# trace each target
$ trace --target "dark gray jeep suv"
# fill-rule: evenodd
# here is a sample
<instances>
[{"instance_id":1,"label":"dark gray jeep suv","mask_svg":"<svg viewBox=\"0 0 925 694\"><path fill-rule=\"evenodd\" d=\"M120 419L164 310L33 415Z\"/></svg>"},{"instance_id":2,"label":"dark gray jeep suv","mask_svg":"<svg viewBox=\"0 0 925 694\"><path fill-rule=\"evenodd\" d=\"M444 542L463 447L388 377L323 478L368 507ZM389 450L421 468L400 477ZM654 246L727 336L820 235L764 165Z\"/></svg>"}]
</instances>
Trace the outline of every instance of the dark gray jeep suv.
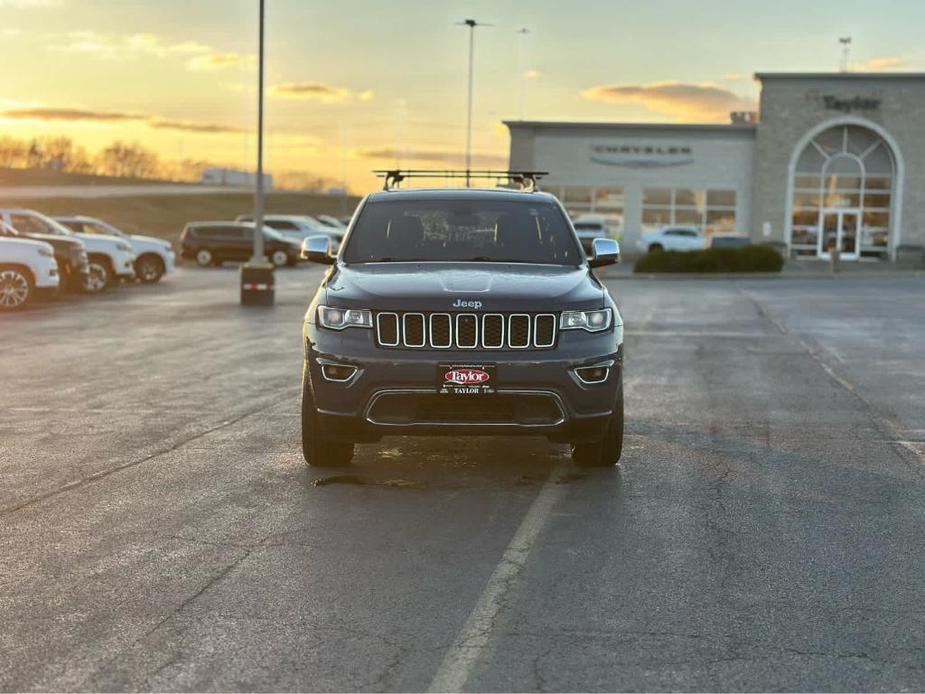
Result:
<instances>
[{"instance_id":1,"label":"dark gray jeep suv","mask_svg":"<svg viewBox=\"0 0 925 694\"><path fill-rule=\"evenodd\" d=\"M617 262L619 250L615 240L596 239L590 258L585 255L562 205L550 194L496 189L411 190L388 190L369 195L360 203L337 255L331 255L326 237L305 239L303 258L332 265L305 314L302 419L303 454L312 466L348 465L356 442L375 442L384 435L445 434L461 435L534 434L571 445L576 463L607 467L620 461L623 435L623 325L615 302L590 268Z\"/></svg>"}]
</instances>

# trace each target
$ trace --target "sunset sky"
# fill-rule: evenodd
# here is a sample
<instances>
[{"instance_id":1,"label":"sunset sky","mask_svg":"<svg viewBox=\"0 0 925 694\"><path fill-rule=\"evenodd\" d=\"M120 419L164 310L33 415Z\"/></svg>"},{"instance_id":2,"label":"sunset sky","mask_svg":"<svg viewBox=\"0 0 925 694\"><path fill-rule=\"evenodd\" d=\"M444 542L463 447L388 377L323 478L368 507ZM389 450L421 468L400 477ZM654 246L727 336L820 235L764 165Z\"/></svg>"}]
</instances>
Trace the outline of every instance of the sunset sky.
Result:
<instances>
[{"instance_id":1,"label":"sunset sky","mask_svg":"<svg viewBox=\"0 0 925 694\"><path fill-rule=\"evenodd\" d=\"M346 181L358 193L374 185L369 169L397 164L427 167L461 166L465 141L467 30L453 24L469 17L494 25L476 31L475 165L501 167L507 162L508 136L503 119L725 122L729 110L753 108L757 93L753 71L835 70L840 60L839 36L852 35L851 68L861 70L915 71L925 69L921 29L925 22L925 2L778 1L761 3L734 1L482 2L267 0L267 163L270 171L299 170ZM167 159L195 158L238 167L254 165L256 0L0 0L0 136L68 135L92 152L117 139L139 141Z\"/></svg>"}]
</instances>

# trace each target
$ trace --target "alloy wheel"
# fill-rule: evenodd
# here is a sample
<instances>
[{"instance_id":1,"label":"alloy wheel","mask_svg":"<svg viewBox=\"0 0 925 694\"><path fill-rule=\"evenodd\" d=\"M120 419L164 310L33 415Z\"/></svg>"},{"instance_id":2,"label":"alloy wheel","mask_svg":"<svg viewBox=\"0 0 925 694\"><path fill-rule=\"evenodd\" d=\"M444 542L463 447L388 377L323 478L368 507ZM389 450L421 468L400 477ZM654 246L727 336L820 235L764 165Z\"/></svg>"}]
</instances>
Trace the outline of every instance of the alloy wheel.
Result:
<instances>
[{"instance_id":1,"label":"alloy wheel","mask_svg":"<svg viewBox=\"0 0 925 694\"><path fill-rule=\"evenodd\" d=\"M0 307L7 309L17 308L25 304L29 297L30 289L29 281L21 272L11 269L0 271Z\"/></svg>"},{"instance_id":2,"label":"alloy wheel","mask_svg":"<svg viewBox=\"0 0 925 694\"><path fill-rule=\"evenodd\" d=\"M89 272L84 281L84 289L89 293L98 293L103 291L107 287L109 276L108 270L101 264L97 262L91 261L89 265Z\"/></svg>"},{"instance_id":3,"label":"alloy wheel","mask_svg":"<svg viewBox=\"0 0 925 694\"><path fill-rule=\"evenodd\" d=\"M140 279L144 282L148 283L156 281L161 275L160 265L159 265L158 261L152 258L144 258L138 263L137 272Z\"/></svg>"}]
</instances>

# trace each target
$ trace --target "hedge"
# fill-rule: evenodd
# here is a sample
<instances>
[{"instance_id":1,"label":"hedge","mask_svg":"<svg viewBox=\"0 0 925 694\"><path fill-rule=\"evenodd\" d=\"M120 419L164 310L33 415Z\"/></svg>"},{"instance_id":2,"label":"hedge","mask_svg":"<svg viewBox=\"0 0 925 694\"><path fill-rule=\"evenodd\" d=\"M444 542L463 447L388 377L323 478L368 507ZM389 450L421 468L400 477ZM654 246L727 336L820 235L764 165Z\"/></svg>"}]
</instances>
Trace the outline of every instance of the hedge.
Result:
<instances>
[{"instance_id":1,"label":"hedge","mask_svg":"<svg viewBox=\"0 0 925 694\"><path fill-rule=\"evenodd\" d=\"M736 273L759 272L780 272L785 261L778 251L771 247L754 245L738 248L721 248L687 252L665 251L650 252L637 260L634 266L634 272L639 273Z\"/></svg>"}]
</instances>

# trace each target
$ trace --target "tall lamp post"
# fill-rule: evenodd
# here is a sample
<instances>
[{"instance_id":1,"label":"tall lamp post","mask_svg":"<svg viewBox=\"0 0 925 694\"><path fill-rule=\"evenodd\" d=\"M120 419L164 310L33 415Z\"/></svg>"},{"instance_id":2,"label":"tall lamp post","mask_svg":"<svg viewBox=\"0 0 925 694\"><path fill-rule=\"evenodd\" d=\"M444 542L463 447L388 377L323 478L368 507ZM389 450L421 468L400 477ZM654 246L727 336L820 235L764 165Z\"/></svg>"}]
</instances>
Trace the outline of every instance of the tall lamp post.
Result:
<instances>
[{"instance_id":1,"label":"tall lamp post","mask_svg":"<svg viewBox=\"0 0 925 694\"><path fill-rule=\"evenodd\" d=\"M265 255L263 230L264 202L263 142L264 136L264 51L265 0L259 0L258 79L257 169L256 174L254 226L252 255L250 261L242 266L241 275L241 305L272 305L274 301L274 278L273 265L268 263Z\"/></svg>"},{"instance_id":2,"label":"tall lamp post","mask_svg":"<svg viewBox=\"0 0 925 694\"><path fill-rule=\"evenodd\" d=\"M490 26L492 25L480 23L473 19L467 19L457 24L460 26L467 26L469 30L468 85L468 104L467 127L466 154L466 188L470 187L471 154L472 140L473 89L474 47L474 29L478 26Z\"/></svg>"},{"instance_id":3,"label":"tall lamp post","mask_svg":"<svg viewBox=\"0 0 925 694\"><path fill-rule=\"evenodd\" d=\"M852 39L849 35L845 37L840 37L839 42L842 46L842 51L841 72L849 72L849 56L850 46Z\"/></svg>"},{"instance_id":4,"label":"tall lamp post","mask_svg":"<svg viewBox=\"0 0 925 694\"><path fill-rule=\"evenodd\" d=\"M521 28L516 32L520 38L518 45L518 75L520 82L520 120L523 121L525 117L525 108L527 84L527 78L524 54L524 45L526 37L530 32L528 28Z\"/></svg>"}]
</instances>

